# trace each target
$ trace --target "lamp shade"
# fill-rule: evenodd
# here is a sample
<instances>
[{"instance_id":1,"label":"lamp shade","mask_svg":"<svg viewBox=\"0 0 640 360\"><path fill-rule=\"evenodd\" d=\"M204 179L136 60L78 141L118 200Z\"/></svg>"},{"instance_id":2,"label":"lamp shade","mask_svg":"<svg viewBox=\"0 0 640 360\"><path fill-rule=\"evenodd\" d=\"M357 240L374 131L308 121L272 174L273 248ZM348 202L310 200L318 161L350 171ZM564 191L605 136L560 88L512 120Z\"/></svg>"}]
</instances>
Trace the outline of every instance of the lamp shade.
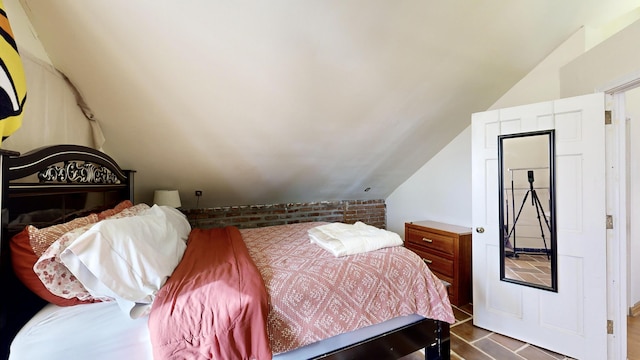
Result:
<instances>
[{"instance_id":1,"label":"lamp shade","mask_svg":"<svg viewBox=\"0 0 640 360\"><path fill-rule=\"evenodd\" d=\"M181 206L180 196L178 190L155 190L154 195L154 204L173 207L177 208Z\"/></svg>"}]
</instances>

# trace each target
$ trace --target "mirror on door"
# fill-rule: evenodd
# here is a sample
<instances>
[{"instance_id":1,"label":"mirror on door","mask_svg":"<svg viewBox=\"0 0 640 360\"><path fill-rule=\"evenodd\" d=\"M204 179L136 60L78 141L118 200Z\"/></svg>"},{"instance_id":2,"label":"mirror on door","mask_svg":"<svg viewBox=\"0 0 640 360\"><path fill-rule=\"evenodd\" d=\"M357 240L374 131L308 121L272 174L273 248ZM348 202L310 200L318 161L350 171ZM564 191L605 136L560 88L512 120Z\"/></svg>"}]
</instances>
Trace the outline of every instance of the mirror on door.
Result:
<instances>
[{"instance_id":1,"label":"mirror on door","mask_svg":"<svg viewBox=\"0 0 640 360\"><path fill-rule=\"evenodd\" d=\"M498 136L500 225L501 280L557 292L557 285L555 207L554 181L555 177L555 149L554 130L541 131L503 135Z\"/></svg>"}]
</instances>

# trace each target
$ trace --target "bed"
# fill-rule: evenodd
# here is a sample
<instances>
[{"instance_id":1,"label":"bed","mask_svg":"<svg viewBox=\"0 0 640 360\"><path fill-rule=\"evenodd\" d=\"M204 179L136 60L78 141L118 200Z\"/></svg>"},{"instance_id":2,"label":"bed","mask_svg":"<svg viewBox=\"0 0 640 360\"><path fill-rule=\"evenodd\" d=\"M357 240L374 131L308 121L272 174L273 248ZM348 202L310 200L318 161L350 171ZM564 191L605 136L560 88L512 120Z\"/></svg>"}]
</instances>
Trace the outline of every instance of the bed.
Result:
<instances>
[{"instance_id":1,"label":"bed","mask_svg":"<svg viewBox=\"0 0 640 360\"><path fill-rule=\"evenodd\" d=\"M110 285L104 288L105 299L91 296L106 283L99 267L123 269L117 263L81 257L95 252L82 249L103 243L94 239L111 231L121 232L124 219L110 220L145 205L134 204L133 189L134 171L123 171L113 159L99 151L77 145L59 145L41 148L21 155L13 151L0 150L2 222L0 275L4 290L0 300L1 359L23 359L45 354L49 358L128 358L145 359L160 358L218 358L331 359L384 358L395 359L424 348L426 359L449 359L449 324L454 320L444 287L416 255L398 246L338 258L309 241L308 231L323 223L304 223L252 229L185 229L172 211L155 206L143 210L145 215L159 216L172 230L185 235L183 246L179 241L163 254L175 260L175 266L164 270L166 282L157 282L152 301L133 301ZM80 276L91 294L48 302L50 293L18 279L16 239L31 226L38 231L97 216L99 220L77 227L85 230L65 232L54 244L70 236L60 257L72 259L65 263L81 267ZM184 306L215 315L215 321L180 317ZM142 216L138 213L126 218L127 226L139 230ZM193 265L198 258L206 258L204 271ZM177 346L172 336L190 340ZM205 273L218 277L198 283ZM118 289L126 286L110 274ZM384 278L391 279L388 288L381 290ZM122 291L128 295L139 290L129 287ZM233 296L226 296L228 288L236 288ZM42 250L40 259L55 247ZM196 292L205 299L194 302ZM209 329L224 325L222 332ZM218 313L228 307L231 313ZM151 246L170 246L163 242ZM58 295L66 296L67 287ZM105 301L114 298L124 301Z\"/></svg>"}]
</instances>

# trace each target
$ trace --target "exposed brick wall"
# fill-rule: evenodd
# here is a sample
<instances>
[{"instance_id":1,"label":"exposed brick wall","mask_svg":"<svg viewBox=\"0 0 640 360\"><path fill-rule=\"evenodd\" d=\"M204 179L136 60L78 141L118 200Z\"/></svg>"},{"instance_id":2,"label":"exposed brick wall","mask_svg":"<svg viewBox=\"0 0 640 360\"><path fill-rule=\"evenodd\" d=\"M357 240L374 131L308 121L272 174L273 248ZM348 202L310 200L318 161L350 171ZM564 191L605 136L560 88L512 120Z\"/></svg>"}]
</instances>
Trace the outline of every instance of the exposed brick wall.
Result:
<instances>
[{"instance_id":1,"label":"exposed brick wall","mask_svg":"<svg viewBox=\"0 0 640 360\"><path fill-rule=\"evenodd\" d=\"M213 227L236 226L240 228L248 228L316 221L354 223L358 221L380 228L386 229L386 206L384 200L344 200L340 201L329 201L302 203L296 203L261 205L231 206L200 209L193 209L183 210L192 227L209 228Z\"/></svg>"},{"instance_id":2,"label":"exposed brick wall","mask_svg":"<svg viewBox=\"0 0 640 360\"><path fill-rule=\"evenodd\" d=\"M341 222L350 223L354 223L357 221L361 221L367 224L381 228L386 229L386 205L384 200L376 200L364 201L357 200L353 201L349 201L344 203L344 218Z\"/></svg>"}]
</instances>

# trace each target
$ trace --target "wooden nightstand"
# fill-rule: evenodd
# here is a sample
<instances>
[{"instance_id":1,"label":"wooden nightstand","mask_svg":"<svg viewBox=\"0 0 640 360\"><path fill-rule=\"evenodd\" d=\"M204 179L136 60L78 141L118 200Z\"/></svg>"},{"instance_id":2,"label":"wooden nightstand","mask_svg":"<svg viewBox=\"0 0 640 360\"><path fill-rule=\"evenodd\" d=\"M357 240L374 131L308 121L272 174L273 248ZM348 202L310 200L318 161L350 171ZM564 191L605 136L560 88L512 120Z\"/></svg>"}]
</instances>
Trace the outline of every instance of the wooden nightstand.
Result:
<instances>
[{"instance_id":1,"label":"wooden nightstand","mask_svg":"<svg viewBox=\"0 0 640 360\"><path fill-rule=\"evenodd\" d=\"M411 250L420 256L438 278L451 284L449 288L449 295L450 301L453 305L460 306L471 303L472 299L471 264L471 229L464 227L431 221L405 222L405 247Z\"/></svg>"}]
</instances>

